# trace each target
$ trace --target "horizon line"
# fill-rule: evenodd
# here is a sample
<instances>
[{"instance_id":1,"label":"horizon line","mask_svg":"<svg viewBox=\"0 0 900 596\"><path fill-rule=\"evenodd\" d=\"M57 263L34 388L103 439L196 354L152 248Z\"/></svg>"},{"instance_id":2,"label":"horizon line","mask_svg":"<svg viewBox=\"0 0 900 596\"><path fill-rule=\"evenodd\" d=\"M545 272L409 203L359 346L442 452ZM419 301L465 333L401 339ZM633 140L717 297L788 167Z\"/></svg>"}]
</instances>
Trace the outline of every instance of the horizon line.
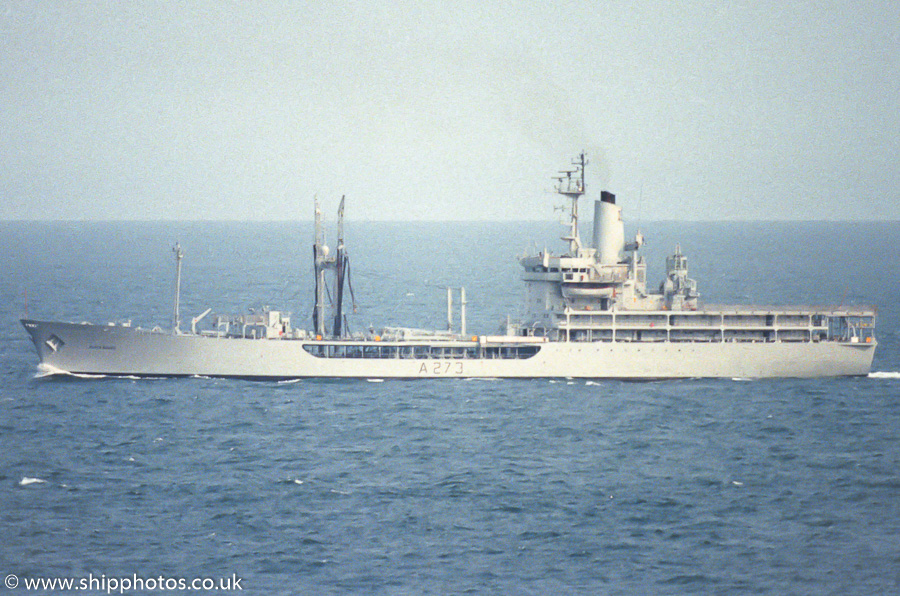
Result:
<instances>
[{"instance_id":1,"label":"horizon line","mask_svg":"<svg viewBox=\"0 0 900 596\"><path fill-rule=\"evenodd\" d=\"M27 218L15 219L0 218L0 224L9 223L25 224L32 223L251 223L255 224L262 223L278 224L283 223L295 223L314 224L314 219L190 219L85 219L65 218L31 219ZM883 219L815 219L763 218L687 219L662 218L658 219L644 219L640 222L633 223L756 223L900 223L900 217ZM559 223L545 219L366 219L353 219L347 218L346 223L392 223L415 224L448 223ZM592 219L586 218L579 223L592 223Z\"/></svg>"}]
</instances>

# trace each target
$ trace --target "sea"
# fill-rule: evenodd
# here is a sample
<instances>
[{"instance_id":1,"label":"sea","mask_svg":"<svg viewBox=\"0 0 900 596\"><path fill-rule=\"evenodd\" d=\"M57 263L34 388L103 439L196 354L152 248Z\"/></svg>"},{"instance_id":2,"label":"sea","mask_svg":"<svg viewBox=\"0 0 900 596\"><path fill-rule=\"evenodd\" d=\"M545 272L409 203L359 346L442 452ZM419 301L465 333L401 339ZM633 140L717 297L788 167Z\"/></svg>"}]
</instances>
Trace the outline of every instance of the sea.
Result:
<instances>
[{"instance_id":1,"label":"sea","mask_svg":"<svg viewBox=\"0 0 900 596\"><path fill-rule=\"evenodd\" d=\"M87 378L42 375L20 317L171 327L175 271L172 246L183 247L182 326L208 308L223 315L268 307L291 312L295 325L310 326L314 289L311 222L0 222L0 379L0 571L9 592L70 593L65 585L32 582L71 579L82 593L192 593L324 594L896 594L900 585L900 222L642 222L650 284L662 281L665 257L679 242L704 301L717 303L876 305L878 343L872 374L860 378L628 382L604 380L309 380L274 382L204 378ZM535 250L564 251L557 222L347 222L354 310L348 318L352 332L384 326L446 327L446 287L466 287L468 332L490 334L518 311L523 289L517 257Z\"/></svg>"}]
</instances>

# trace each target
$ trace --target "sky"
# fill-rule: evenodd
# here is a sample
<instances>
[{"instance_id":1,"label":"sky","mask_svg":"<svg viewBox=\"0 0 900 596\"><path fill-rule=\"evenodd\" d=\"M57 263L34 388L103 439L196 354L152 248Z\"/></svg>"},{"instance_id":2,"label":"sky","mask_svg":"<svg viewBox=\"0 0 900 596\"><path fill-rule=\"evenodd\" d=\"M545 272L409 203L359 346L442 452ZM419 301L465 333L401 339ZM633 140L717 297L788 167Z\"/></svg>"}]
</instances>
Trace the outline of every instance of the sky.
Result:
<instances>
[{"instance_id":1,"label":"sky","mask_svg":"<svg viewBox=\"0 0 900 596\"><path fill-rule=\"evenodd\" d=\"M627 217L648 220L900 220L900 150L900 2L717 1L523 2L432 0L377 2L14 2L0 1L0 220L308 220L316 197L330 213L345 194L348 220L530 220L555 218L551 178L582 150L588 153L588 198L599 198L600 188L616 193Z\"/></svg>"}]
</instances>

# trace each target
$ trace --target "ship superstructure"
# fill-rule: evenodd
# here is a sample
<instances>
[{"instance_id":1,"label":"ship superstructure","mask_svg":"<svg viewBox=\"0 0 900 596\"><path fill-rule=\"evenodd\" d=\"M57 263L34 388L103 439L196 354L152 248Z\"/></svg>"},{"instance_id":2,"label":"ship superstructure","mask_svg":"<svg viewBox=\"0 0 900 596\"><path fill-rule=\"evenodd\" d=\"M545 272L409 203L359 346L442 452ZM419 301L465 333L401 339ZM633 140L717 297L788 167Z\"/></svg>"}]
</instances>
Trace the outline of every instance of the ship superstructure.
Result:
<instances>
[{"instance_id":1,"label":"ship superstructure","mask_svg":"<svg viewBox=\"0 0 900 596\"><path fill-rule=\"evenodd\" d=\"M666 260L666 276L656 291L648 291L641 232L626 240L621 210L613 193L604 190L594 203L592 243L586 247L579 236L579 201L586 193L586 157L582 152L556 179L556 191L568 201L568 218L562 238L569 250L557 256L545 250L520 260L525 289L523 317L505 322L499 334L466 334L464 289L460 290L461 326L453 331L452 290L448 289L448 330L432 330L395 327L351 333L344 308L346 286L353 300L343 229L344 198L340 203L335 251L327 246L321 212L316 202L314 251L315 295L311 331L292 326L289 315L270 310L233 317L207 317L209 310L192 319L189 333L180 329L179 295L182 249L176 245L176 286L172 330L23 320L43 365L57 372L149 376L199 375L262 378L347 377L386 378L483 377L513 378L559 377L644 379L698 377L801 377L863 375L869 373L876 344L874 335L875 309L863 307L777 307L700 305L696 282L688 276L687 258L678 247ZM212 321L209 328L197 329L201 320Z\"/></svg>"},{"instance_id":2,"label":"ship superstructure","mask_svg":"<svg viewBox=\"0 0 900 596\"><path fill-rule=\"evenodd\" d=\"M653 342L759 343L835 341L874 347L874 309L841 306L824 308L700 305L696 281L688 277L688 260L679 247L666 260L666 276L655 292L647 290L645 261L639 252L644 240L641 232L626 243L621 209L614 194L603 190L594 205L592 245L585 248L578 234L578 200L586 191L585 173L586 159L583 153L573 163L574 169L561 172L556 191L570 199L569 222L564 240L569 244L569 253L557 256L544 252L522 259L526 314L523 320L507 328L510 335L543 337L556 342Z\"/></svg>"}]
</instances>

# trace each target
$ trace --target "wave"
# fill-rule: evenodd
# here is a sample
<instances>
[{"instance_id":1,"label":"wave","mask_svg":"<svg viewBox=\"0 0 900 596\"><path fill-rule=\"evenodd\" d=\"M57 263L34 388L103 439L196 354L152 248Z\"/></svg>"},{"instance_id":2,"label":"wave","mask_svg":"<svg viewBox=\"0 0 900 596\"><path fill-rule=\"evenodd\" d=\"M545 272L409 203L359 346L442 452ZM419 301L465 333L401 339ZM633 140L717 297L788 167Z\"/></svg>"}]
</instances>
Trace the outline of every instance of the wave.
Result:
<instances>
[{"instance_id":1,"label":"wave","mask_svg":"<svg viewBox=\"0 0 900 596\"><path fill-rule=\"evenodd\" d=\"M33 378L42 378L59 375L62 376L69 376L77 378L92 379L104 378L108 375L98 374L75 373L64 370L45 363L40 363L37 367L37 371Z\"/></svg>"},{"instance_id":2,"label":"wave","mask_svg":"<svg viewBox=\"0 0 900 596\"><path fill-rule=\"evenodd\" d=\"M868 378L885 379L900 379L900 372L894 371L876 371L868 374Z\"/></svg>"},{"instance_id":3,"label":"wave","mask_svg":"<svg viewBox=\"0 0 900 596\"><path fill-rule=\"evenodd\" d=\"M46 483L46 480L39 478L35 477L31 477L23 476L19 483L20 486L27 486L33 484L42 484Z\"/></svg>"},{"instance_id":4,"label":"wave","mask_svg":"<svg viewBox=\"0 0 900 596\"><path fill-rule=\"evenodd\" d=\"M114 375L100 374L76 373L72 372L44 363L37 364L37 371L33 378L38 379L56 376L69 377L83 379L97 379L114 378L137 381L150 380L159 380L167 378L163 376Z\"/></svg>"}]
</instances>

